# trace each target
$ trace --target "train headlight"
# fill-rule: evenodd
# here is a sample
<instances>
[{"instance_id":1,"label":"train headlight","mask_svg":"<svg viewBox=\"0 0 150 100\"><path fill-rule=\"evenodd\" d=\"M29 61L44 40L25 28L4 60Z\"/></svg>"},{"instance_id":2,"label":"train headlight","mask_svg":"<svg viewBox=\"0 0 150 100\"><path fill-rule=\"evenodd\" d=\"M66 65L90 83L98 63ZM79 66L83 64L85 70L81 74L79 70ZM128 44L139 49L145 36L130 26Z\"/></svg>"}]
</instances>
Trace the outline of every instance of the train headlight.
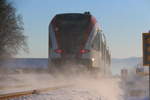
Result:
<instances>
[{"instance_id":1,"label":"train headlight","mask_svg":"<svg viewBox=\"0 0 150 100\"><path fill-rule=\"evenodd\" d=\"M95 60L93 57L92 59L91 59L93 63Z\"/></svg>"}]
</instances>

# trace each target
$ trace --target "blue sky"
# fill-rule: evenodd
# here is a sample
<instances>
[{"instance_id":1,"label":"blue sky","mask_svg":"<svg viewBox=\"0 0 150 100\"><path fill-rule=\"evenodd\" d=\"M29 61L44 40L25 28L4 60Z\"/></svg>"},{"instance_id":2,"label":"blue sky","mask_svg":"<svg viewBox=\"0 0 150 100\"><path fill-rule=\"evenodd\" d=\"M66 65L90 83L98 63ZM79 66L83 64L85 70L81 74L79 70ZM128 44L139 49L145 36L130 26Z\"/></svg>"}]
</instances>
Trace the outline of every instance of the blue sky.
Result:
<instances>
[{"instance_id":1,"label":"blue sky","mask_svg":"<svg viewBox=\"0 0 150 100\"><path fill-rule=\"evenodd\" d=\"M28 42L30 53L26 54L22 52L16 57L44 58L42 57L47 58L48 56L48 27L49 23L53 16L58 13L75 12L79 12L90 11L97 19L101 27L107 38L108 44L110 48L112 56L112 57L119 58L124 58L134 56L142 56L142 46L141 33L150 30L150 0L10 0L17 9L17 13L21 14L23 17L24 26L25 30L24 29L24 34L28 36Z\"/></svg>"}]
</instances>

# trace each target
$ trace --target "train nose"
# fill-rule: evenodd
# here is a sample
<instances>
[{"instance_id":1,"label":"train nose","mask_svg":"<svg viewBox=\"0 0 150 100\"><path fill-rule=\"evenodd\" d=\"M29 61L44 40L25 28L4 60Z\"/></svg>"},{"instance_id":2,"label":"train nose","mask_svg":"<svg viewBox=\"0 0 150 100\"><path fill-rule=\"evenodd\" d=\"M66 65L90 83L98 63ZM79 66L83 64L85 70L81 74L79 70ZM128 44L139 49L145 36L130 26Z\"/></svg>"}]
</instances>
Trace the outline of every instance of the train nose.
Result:
<instances>
[{"instance_id":1,"label":"train nose","mask_svg":"<svg viewBox=\"0 0 150 100\"><path fill-rule=\"evenodd\" d=\"M76 57L76 55L74 54L66 54L68 55L63 55L63 58L66 59L75 59Z\"/></svg>"}]
</instances>

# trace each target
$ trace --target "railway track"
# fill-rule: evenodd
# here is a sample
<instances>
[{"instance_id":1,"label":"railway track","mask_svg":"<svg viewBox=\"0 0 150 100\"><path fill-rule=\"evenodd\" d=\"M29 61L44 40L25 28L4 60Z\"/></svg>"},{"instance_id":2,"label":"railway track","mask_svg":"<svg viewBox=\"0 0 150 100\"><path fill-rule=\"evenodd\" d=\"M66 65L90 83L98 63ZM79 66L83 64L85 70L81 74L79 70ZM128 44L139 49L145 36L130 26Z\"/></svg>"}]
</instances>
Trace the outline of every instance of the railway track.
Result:
<instances>
[{"instance_id":1,"label":"railway track","mask_svg":"<svg viewBox=\"0 0 150 100\"><path fill-rule=\"evenodd\" d=\"M48 88L36 89L25 91L17 92L2 94L0 94L0 100L7 100L20 97L23 96L28 96L34 94L41 94L39 93L50 91L59 89L69 87L73 85L63 85L61 86L50 87Z\"/></svg>"}]
</instances>

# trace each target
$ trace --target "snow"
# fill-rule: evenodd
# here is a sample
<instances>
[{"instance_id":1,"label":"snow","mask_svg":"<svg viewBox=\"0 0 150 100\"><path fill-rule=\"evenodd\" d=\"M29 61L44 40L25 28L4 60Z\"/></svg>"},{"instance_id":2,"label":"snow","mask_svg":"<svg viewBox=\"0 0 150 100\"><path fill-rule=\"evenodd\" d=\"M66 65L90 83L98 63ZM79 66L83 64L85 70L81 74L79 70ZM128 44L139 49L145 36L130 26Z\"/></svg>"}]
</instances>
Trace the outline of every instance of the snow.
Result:
<instances>
[{"instance_id":1,"label":"snow","mask_svg":"<svg viewBox=\"0 0 150 100\"><path fill-rule=\"evenodd\" d=\"M25 97L25 96L18 99L19 100L102 100L102 96L101 98L100 96L95 94L96 93L91 93L90 91L82 89L68 88L65 88L57 90L47 93L43 93L39 95L34 94L34 95L27 97ZM17 100L16 98L15 100ZM105 100L104 98L103 100Z\"/></svg>"},{"instance_id":2,"label":"snow","mask_svg":"<svg viewBox=\"0 0 150 100\"><path fill-rule=\"evenodd\" d=\"M21 71L18 72L18 74L10 74L4 75L0 73L0 94L5 93L12 92L16 92L20 90L26 90L39 88L52 87L70 84L73 84L70 86L51 91L43 93L30 95L31 96L25 96L17 98L10 100L149 100L149 91L148 86L149 88L148 80L149 82L148 77L138 76L134 74L131 74L128 76L126 81L123 80L118 77L103 77L105 76L97 77L90 77L87 75L82 74L82 75L72 75L75 73L71 73L69 74L64 76L60 74L56 75L58 76L53 76L47 73L48 72L42 73L28 73L26 74ZM42 63L40 63L40 59L30 59L30 61L25 60L24 58L21 62L19 61L12 66L11 67L15 66L19 66L19 68L22 64L25 66L21 66L26 68L26 66L30 67L45 66L44 68L46 69L47 63L47 59L44 59ZM10 87L17 86L19 85L23 85L26 87L22 87L14 90L14 88L8 88ZM141 91L141 93L137 94L136 93L132 93L132 91ZM9 65L7 66L12 65L13 61L10 61L10 63L6 63ZM6 89L1 89L2 86L2 88L6 87Z\"/></svg>"},{"instance_id":3,"label":"snow","mask_svg":"<svg viewBox=\"0 0 150 100\"><path fill-rule=\"evenodd\" d=\"M121 86L120 83L121 80L117 78L107 77L108 78L98 77L94 78L88 77L77 76L79 77L67 77L62 79L62 77L57 78L57 80L55 80L55 83L49 83L49 85L57 85L61 83L72 84L72 85L67 87L58 89L43 93L38 94L34 94L30 96L25 96L13 99L10 100L123 100L123 92L121 88L119 87ZM48 77L46 76L42 76L44 80L44 77ZM64 82L61 82L62 81Z\"/></svg>"},{"instance_id":4,"label":"snow","mask_svg":"<svg viewBox=\"0 0 150 100\"><path fill-rule=\"evenodd\" d=\"M124 85L123 89L125 93L125 100L150 100L149 93L149 76L140 75L135 73L132 71L131 71L127 77L127 80L123 81L125 80L122 80L122 85Z\"/></svg>"},{"instance_id":5,"label":"snow","mask_svg":"<svg viewBox=\"0 0 150 100\"><path fill-rule=\"evenodd\" d=\"M121 79L118 76L117 78L113 77L93 77L78 75L77 77L73 76L65 76L59 75L56 77L52 76L49 74L33 74L29 73L31 74L19 74L9 75L5 76L5 78L10 77L6 81L7 84L5 84L4 79L3 82L0 82L4 87L4 83L6 86L6 87L11 84L11 81L15 86L15 80L18 86L18 84L23 84L23 83L27 85L27 84L32 86L32 90L34 88L41 88L58 86L70 84L72 84L73 85L68 85L68 87L65 87L54 90L48 92L30 95L31 96L25 96L9 100L149 100L148 95L149 95L148 85L148 77L142 77L134 75L128 76L128 80L125 81ZM141 94L136 96L130 94L131 91L144 91L146 92L141 92ZM10 89L6 90L8 91L11 92L14 91ZM25 89L29 89L25 87L21 88L24 90ZM5 92L7 92L3 90L3 94ZM14 90L15 91L18 91L19 89L18 90Z\"/></svg>"},{"instance_id":6,"label":"snow","mask_svg":"<svg viewBox=\"0 0 150 100\"><path fill-rule=\"evenodd\" d=\"M133 74L129 75L126 81L123 80L118 77L106 77L102 76L98 77L91 77L87 75L64 75L66 76L61 75L53 76L47 73L32 73L24 74L26 73L23 73L19 74L11 74L4 77L6 79L2 79L2 76L1 79L4 80L0 82L1 88L2 86L6 87L8 86L23 85L27 85L31 87L23 87L15 90L9 88L5 90L0 90L1 94L3 93L12 92L16 92L20 90L20 89L25 90L40 88L52 87L64 85L68 85L68 87L65 87L54 90L48 92L30 95L31 96L25 96L17 98L10 100L149 100L148 96L149 94L148 83L149 79L148 77L138 76ZM141 93L137 94L136 93L132 93L132 91L141 91Z\"/></svg>"}]
</instances>

